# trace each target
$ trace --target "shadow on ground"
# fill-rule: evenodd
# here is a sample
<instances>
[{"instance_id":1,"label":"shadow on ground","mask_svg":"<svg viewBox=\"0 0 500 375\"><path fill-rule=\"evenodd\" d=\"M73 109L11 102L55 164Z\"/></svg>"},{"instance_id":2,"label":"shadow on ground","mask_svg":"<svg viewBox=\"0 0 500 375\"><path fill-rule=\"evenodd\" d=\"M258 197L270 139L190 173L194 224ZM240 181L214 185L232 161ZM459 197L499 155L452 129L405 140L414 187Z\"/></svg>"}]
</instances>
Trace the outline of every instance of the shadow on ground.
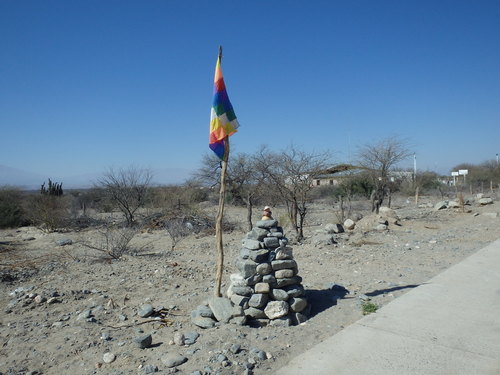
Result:
<instances>
[{"instance_id":1,"label":"shadow on ground","mask_svg":"<svg viewBox=\"0 0 500 375\"><path fill-rule=\"evenodd\" d=\"M424 284L408 284L410 285L398 286L390 288L375 290L364 294L369 297L374 297L379 295L401 290L406 289L414 288Z\"/></svg>"},{"instance_id":2,"label":"shadow on ground","mask_svg":"<svg viewBox=\"0 0 500 375\"><path fill-rule=\"evenodd\" d=\"M342 286L338 285L333 285L331 288L319 290L310 289L306 290L306 297L308 301L311 305L311 309L310 318L336 305L338 300L344 298L350 292Z\"/></svg>"}]
</instances>

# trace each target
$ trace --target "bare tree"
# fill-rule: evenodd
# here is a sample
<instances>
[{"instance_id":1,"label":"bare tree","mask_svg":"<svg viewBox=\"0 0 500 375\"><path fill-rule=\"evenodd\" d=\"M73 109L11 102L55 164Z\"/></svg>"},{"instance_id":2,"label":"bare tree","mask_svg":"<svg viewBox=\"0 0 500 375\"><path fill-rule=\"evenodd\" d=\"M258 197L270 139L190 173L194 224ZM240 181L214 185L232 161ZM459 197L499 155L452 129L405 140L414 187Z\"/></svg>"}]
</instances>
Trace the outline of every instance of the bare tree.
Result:
<instances>
[{"instance_id":1,"label":"bare tree","mask_svg":"<svg viewBox=\"0 0 500 375\"><path fill-rule=\"evenodd\" d=\"M401 139L396 137L388 137L374 144L368 144L359 148L358 153L358 161L359 165L367 169L370 173L374 187L371 195L372 211L378 213L379 209L383 202L385 196L390 196L390 171L400 162L408 158L411 154L408 148L407 141Z\"/></svg>"},{"instance_id":2,"label":"bare tree","mask_svg":"<svg viewBox=\"0 0 500 375\"><path fill-rule=\"evenodd\" d=\"M126 169L115 170L112 168L105 172L102 178L98 180L99 187L102 187L109 198L125 216L128 226L134 225L136 211L145 204L150 187L152 178L153 177L151 171L147 169L140 169L131 166Z\"/></svg>"},{"instance_id":3,"label":"bare tree","mask_svg":"<svg viewBox=\"0 0 500 375\"><path fill-rule=\"evenodd\" d=\"M252 230L252 214L253 206L260 190L260 180L261 174L257 173L255 157L244 153L237 153L229 160L226 181L228 191L233 203L243 205L247 207L247 224L248 230ZM195 178L199 181L212 187L218 186L220 182L220 160L214 153L203 156L202 165L195 173Z\"/></svg>"},{"instance_id":4,"label":"bare tree","mask_svg":"<svg viewBox=\"0 0 500 375\"><path fill-rule=\"evenodd\" d=\"M262 180L267 182L266 186L269 192L274 190L279 198L285 203L291 223L295 230L299 241L304 238L303 229L304 223L308 208L310 191L313 189L313 183L317 176L325 170L330 159L329 153L309 153L298 150L296 147L292 146L287 150L279 153L269 151L266 147L262 147L256 157L256 165L263 178Z\"/></svg>"}]
</instances>

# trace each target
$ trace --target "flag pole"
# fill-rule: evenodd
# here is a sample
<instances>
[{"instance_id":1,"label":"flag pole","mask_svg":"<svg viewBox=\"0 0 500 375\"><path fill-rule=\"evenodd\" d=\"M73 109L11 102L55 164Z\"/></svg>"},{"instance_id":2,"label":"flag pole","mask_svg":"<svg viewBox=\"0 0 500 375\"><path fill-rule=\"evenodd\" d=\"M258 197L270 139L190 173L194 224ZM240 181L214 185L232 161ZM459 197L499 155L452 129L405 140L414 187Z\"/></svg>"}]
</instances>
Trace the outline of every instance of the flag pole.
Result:
<instances>
[{"instance_id":1,"label":"flag pole","mask_svg":"<svg viewBox=\"0 0 500 375\"><path fill-rule=\"evenodd\" d=\"M221 292L222 276L224 264L224 255L222 233L222 229L224 209L226 186L226 180L227 164L229 157L229 138L227 135L224 139L225 149L225 153L221 165L219 200L218 210L216 220L216 241L218 252L216 275L214 294L217 297L221 297ZM222 46L219 46L219 63L222 58Z\"/></svg>"}]
</instances>

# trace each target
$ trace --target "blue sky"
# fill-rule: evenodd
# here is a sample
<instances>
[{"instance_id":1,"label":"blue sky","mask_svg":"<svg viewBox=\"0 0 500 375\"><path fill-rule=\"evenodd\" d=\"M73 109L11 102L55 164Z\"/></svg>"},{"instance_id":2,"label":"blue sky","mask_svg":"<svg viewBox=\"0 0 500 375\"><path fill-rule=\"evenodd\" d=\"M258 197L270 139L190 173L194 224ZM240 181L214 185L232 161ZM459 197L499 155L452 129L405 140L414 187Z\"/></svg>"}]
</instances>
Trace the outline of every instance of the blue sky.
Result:
<instances>
[{"instance_id":1,"label":"blue sky","mask_svg":"<svg viewBox=\"0 0 500 375\"><path fill-rule=\"evenodd\" d=\"M208 131L215 63L219 44L225 48L222 66L229 96L242 127L231 139L233 152L253 153L263 143L278 151L292 144L311 152L332 151L337 162L347 162L358 147L393 135L408 139L417 156L418 169L447 173L453 166L463 162L478 163L495 158L500 149L500 1L466 1L333 1L108 1L104 0L18 1L0 0L0 164L56 178L86 174L98 174L110 167L178 168L192 171L199 166L202 155L208 151ZM413 159L406 165L413 168Z\"/></svg>"}]
</instances>

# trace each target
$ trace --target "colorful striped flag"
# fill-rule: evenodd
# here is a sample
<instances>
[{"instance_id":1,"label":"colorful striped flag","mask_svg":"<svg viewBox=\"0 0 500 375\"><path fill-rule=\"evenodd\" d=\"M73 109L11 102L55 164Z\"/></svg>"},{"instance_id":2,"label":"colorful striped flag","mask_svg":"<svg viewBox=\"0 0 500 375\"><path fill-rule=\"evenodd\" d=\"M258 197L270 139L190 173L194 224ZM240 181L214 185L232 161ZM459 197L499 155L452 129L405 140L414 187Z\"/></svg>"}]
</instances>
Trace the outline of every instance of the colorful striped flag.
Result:
<instances>
[{"instance_id":1,"label":"colorful striped flag","mask_svg":"<svg viewBox=\"0 0 500 375\"><path fill-rule=\"evenodd\" d=\"M214 90L213 105L211 111L211 115L209 141L209 146L221 160L227 160L227 152L228 148L226 142L226 138L230 136L236 132L239 126L236 116L227 94L221 67L221 57L219 53L216 65L214 83Z\"/></svg>"}]
</instances>

